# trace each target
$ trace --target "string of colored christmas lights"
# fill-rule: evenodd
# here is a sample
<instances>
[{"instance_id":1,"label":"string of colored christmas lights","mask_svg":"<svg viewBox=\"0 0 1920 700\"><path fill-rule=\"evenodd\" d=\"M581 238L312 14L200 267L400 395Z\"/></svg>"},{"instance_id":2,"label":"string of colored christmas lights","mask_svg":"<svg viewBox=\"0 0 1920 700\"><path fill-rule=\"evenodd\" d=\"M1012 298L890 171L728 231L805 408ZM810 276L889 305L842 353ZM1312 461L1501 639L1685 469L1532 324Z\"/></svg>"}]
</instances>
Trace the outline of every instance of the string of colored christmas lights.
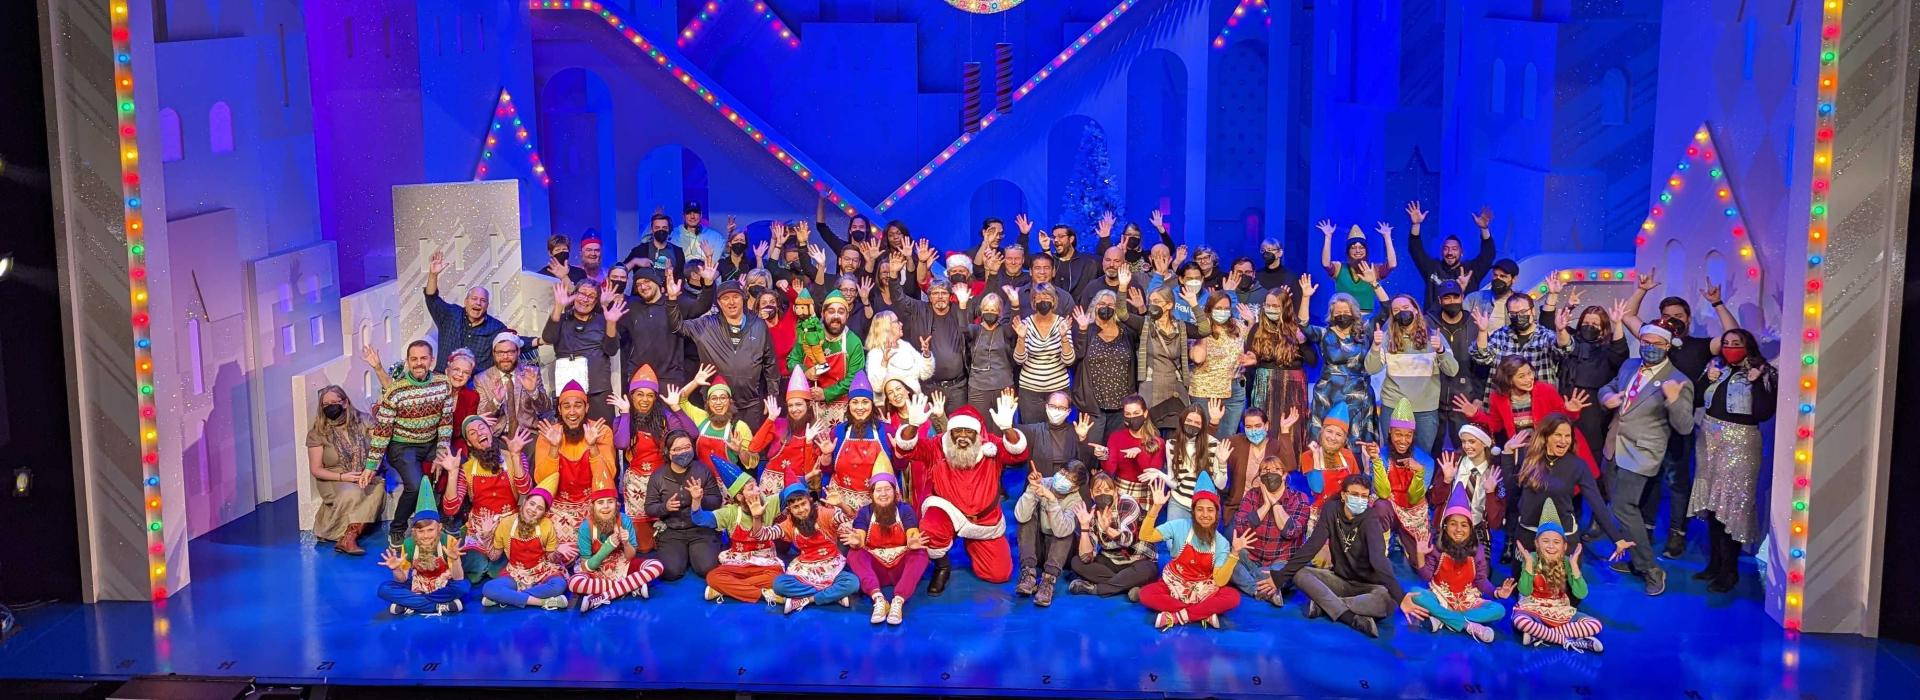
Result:
<instances>
[{"instance_id":1,"label":"string of colored christmas lights","mask_svg":"<svg viewBox=\"0 0 1920 700\"><path fill-rule=\"evenodd\" d=\"M1226 45L1228 36L1234 28L1237 28L1250 9L1258 8L1262 16L1266 18L1264 23L1270 26L1271 20L1266 0L1240 0L1227 19L1226 24L1215 37L1210 44L1216 49L1223 49Z\"/></svg>"},{"instance_id":2,"label":"string of colored christmas lights","mask_svg":"<svg viewBox=\"0 0 1920 700\"><path fill-rule=\"evenodd\" d=\"M719 5L717 1L711 1L706 3L693 19L689 20L686 26L682 28L676 40L676 44L683 47L692 41L718 11Z\"/></svg>"},{"instance_id":3,"label":"string of colored christmas lights","mask_svg":"<svg viewBox=\"0 0 1920 700\"><path fill-rule=\"evenodd\" d=\"M162 519L158 443L146 251L139 167L131 39L126 1L116 0L111 7L110 30L114 62L124 219L128 250L128 273L131 297L131 325L133 330L139 430L147 537L148 569L152 598L158 602L167 598L164 531Z\"/></svg>"},{"instance_id":4,"label":"string of colored christmas lights","mask_svg":"<svg viewBox=\"0 0 1920 700\"><path fill-rule=\"evenodd\" d=\"M1623 269L1615 268L1570 268L1550 272L1548 278L1556 277L1563 282L1623 282L1637 279L1637 272L1630 268ZM1545 281L1536 286L1534 297L1548 293L1549 287Z\"/></svg>"},{"instance_id":5,"label":"string of colored christmas lights","mask_svg":"<svg viewBox=\"0 0 1920 700\"><path fill-rule=\"evenodd\" d=\"M1013 100L1017 101L1023 98L1050 76L1136 4L1138 0L1123 0L1040 69L1014 92ZM979 132L967 133L963 133L881 202L876 209L883 214L935 170L946 163L955 154L978 136ZM997 111L987 114L980 122L981 133L1005 114Z\"/></svg>"},{"instance_id":6,"label":"string of colored christmas lights","mask_svg":"<svg viewBox=\"0 0 1920 700\"><path fill-rule=\"evenodd\" d=\"M475 169L474 180L481 180L487 177L491 169L491 162L499 151L501 132L511 129L522 151L527 155L531 178L536 178L543 187L551 186L551 179L531 139L530 132L518 115L509 92L503 88L500 93L489 130L486 136L479 161Z\"/></svg>"},{"instance_id":7,"label":"string of colored christmas lights","mask_svg":"<svg viewBox=\"0 0 1920 700\"><path fill-rule=\"evenodd\" d=\"M1802 337L1799 399L1794 457L1795 475L1792 492L1791 532L1784 613L1784 627L1795 634L1801 629L1809 526L1808 517L1816 422L1818 357L1821 338L1821 315L1824 286L1824 259L1826 255L1833 140L1835 135L1839 48L1842 30L1843 0L1824 0L1823 6L1813 165Z\"/></svg>"},{"instance_id":8,"label":"string of colored christmas lights","mask_svg":"<svg viewBox=\"0 0 1920 700\"><path fill-rule=\"evenodd\" d=\"M638 27L624 19L615 9L595 0L528 0L529 10L537 11L581 10L595 13L632 45L641 50L660 68L667 71L677 80L809 185L835 207L848 216L861 213L877 216L849 190L827 176L809 159L792 147L769 135L761 120L739 106L713 82L682 57L642 35Z\"/></svg>"},{"instance_id":9,"label":"string of colored christmas lights","mask_svg":"<svg viewBox=\"0 0 1920 700\"><path fill-rule=\"evenodd\" d=\"M761 1L755 3L754 10L759 17L766 22L772 31L792 48L799 49L800 41L797 35L781 20L767 3Z\"/></svg>"},{"instance_id":10,"label":"string of colored christmas lights","mask_svg":"<svg viewBox=\"0 0 1920 700\"><path fill-rule=\"evenodd\" d=\"M755 2L753 9L755 16L768 26L772 33L788 46L795 49L799 48L800 42L798 35L778 17L771 7L763 1ZM681 30L676 40L678 46L684 47L691 43L718 13L724 0L709 0L702 8Z\"/></svg>"},{"instance_id":11,"label":"string of colored christmas lights","mask_svg":"<svg viewBox=\"0 0 1920 700\"><path fill-rule=\"evenodd\" d=\"M1761 275L1755 252L1744 226L1740 223L1738 207L1734 205L1730 186L1726 181L1726 172L1717 162L1717 148L1706 125L1702 124L1695 132L1692 143L1687 146L1685 158L1677 164L1658 197L1659 203L1652 206L1648 215L1641 224L1641 233L1636 236L1636 246L1644 246L1648 241L1648 234L1656 230L1658 220L1663 219L1669 206L1679 192L1693 187L1686 179L1697 172L1695 165L1702 166L1709 179L1707 185L1722 208L1721 212L1730 224L1728 233L1739 242L1738 254L1748 279L1757 280Z\"/></svg>"}]
</instances>

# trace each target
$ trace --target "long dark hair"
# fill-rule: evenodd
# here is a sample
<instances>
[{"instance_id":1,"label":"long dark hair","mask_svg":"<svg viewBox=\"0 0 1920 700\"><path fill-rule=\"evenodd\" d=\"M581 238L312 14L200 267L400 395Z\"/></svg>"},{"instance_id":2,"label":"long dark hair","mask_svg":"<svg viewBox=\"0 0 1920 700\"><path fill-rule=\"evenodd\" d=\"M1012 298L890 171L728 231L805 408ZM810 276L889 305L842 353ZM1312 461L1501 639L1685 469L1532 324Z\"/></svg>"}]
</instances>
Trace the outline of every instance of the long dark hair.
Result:
<instances>
[{"instance_id":1,"label":"long dark hair","mask_svg":"<svg viewBox=\"0 0 1920 700\"><path fill-rule=\"evenodd\" d=\"M1578 434L1573 428L1572 422L1563 414L1555 413L1549 415L1534 425L1532 434L1525 448L1526 455L1522 462L1518 478L1523 487L1538 490L1545 489L1545 478L1551 464L1551 459L1547 453L1549 438L1563 426L1572 432L1572 439L1577 440ZM1578 458L1577 444L1569 446L1567 456Z\"/></svg>"},{"instance_id":2,"label":"long dark hair","mask_svg":"<svg viewBox=\"0 0 1920 700\"><path fill-rule=\"evenodd\" d=\"M1268 320L1263 307L1249 339L1249 347L1258 359L1283 365L1292 365L1300 353L1295 338L1301 327L1296 303L1292 297L1291 287L1281 286L1269 292L1265 300L1278 300L1281 306L1281 318L1277 321Z\"/></svg>"},{"instance_id":3,"label":"long dark hair","mask_svg":"<svg viewBox=\"0 0 1920 700\"><path fill-rule=\"evenodd\" d=\"M1475 559L1478 553L1479 544L1471 530L1471 519L1468 518L1470 530L1465 542L1454 543L1447 534L1445 525L1448 518L1442 518L1441 527L1435 529L1435 536L1438 540L1436 549L1442 554L1458 561L1471 561ZM1467 517L1459 515L1450 517Z\"/></svg>"},{"instance_id":4,"label":"long dark hair","mask_svg":"<svg viewBox=\"0 0 1920 700\"><path fill-rule=\"evenodd\" d=\"M1747 351L1745 363L1751 368L1766 368L1770 366L1769 362L1760 352L1757 340L1751 332L1743 328L1734 328L1721 334L1722 339L1728 335L1733 335L1738 337L1742 340Z\"/></svg>"},{"instance_id":5,"label":"long dark hair","mask_svg":"<svg viewBox=\"0 0 1920 700\"><path fill-rule=\"evenodd\" d=\"M1519 355L1506 355L1500 361L1495 371L1489 379L1490 383L1497 395L1510 395L1514 390L1512 380L1514 375L1523 367L1532 368L1532 363L1524 357Z\"/></svg>"},{"instance_id":6,"label":"long dark hair","mask_svg":"<svg viewBox=\"0 0 1920 700\"><path fill-rule=\"evenodd\" d=\"M1206 410L1198 405L1189 405L1182 412L1174 431L1174 435L1169 442L1169 452L1166 456L1170 464L1177 464L1185 458L1186 451L1190 442L1198 442L1194 457L1198 461L1210 461L1213 457L1207 450L1207 438L1212 435L1214 427L1210 424ZM1197 414L1200 419L1200 429L1196 435L1189 437L1185 431L1186 418L1190 414ZM1195 465L1196 475L1201 467Z\"/></svg>"}]
</instances>

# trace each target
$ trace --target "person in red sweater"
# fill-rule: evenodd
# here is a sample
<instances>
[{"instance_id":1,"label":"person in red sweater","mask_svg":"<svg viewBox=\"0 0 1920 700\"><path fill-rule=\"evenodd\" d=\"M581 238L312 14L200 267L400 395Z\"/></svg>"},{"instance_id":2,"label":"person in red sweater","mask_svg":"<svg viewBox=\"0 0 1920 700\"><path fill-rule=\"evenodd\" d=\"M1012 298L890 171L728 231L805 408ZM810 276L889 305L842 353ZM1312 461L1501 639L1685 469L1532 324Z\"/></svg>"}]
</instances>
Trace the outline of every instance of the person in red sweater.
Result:
<instances>
[{"instance_id":1,"label":"person in red sweater","mask_svg":"<svg viewBox=\"0 0 1920 700\"><path fill-rule=\"evenodd\" d=\"M1321 420L1320 435L1299 458L1299 471L1306 475L1309 487L1314 496L1310 518L1316 518L1322 506L1334 495L1338 494L1347 476L1359 473L1359 464L1348 444L1349 414L1345 403L1336 403Z\"/></svg>"},{"instance_id":2,"label":"person in red sweater","mask_svg":"<svg viewBox=\"0 0 1920 700\"><path fill-rule=\"evenodd\" d=\"M1486 402L1469 400L1463 395L1454 396L1454 409L1501 440L1510 439L1530 429L1550 415L1559 414L1575 421L1591 400L1585 391L1577 390L1563 401L1557 388L1547 382L1537 380L1532 365L1519 355L1509 355L1502 359L1490 380L1489 396ZM1598 466L1583 434L1576 433L1576 454L1590 466L1595 476L1599 475Z\"/></svg>"},{"instance_id":3,"label":"person in red sweater","mask_svg":"<svg viewBox=\"0 0 1920 700\"><path fill-rule=\"evenodd\" d=\"M448 359L445 375L456 396L455 411L453 417L453 426L464 426L467 418L477 414L480 397L471 382L477 362L471 351L465 348L458 348L453 351ZM465 449L465 439L462 431L456 430L451 437L455 452ZM444 492L446 484L436 484L436 488Z\"/></svg>"},{"instance_id":4,"label":"person in red sweater","mask_svg":"<svg viewBox=\"0 0 1920 700\"><path fill-rule=\"evenodd\" d=\"M1136 393L1125 398L1121 402L1123 429L1111 433L1105 446L1094 446L1095 457L1103 460L1102 468L1114 477L1123 495L1140 503L1151 498L1151 489L1142 479L1142 475L1150 470L1160 471L1164 468L1165 452L1163 439L1149 420L1146 400Z\"/></svg>"},{"instance_id":5,"label":"person in red sweater","mask_svg":"<svg viewBox=\"0 0 1920 700\"><path fill-rule=\"evenodd\" d=\"M1001 506L1001 476L1007 465L1025 462L1028 446L1021 432L1012 428L1016 402L1010 397L1001 396L991 416L1004 437L984 434L980 414L968 405L954 412L938 440L921 440L921 429L930 415L929 400L922 395L912 398L907 424L898 429L892 442L897 454L910 464L910 470L926 470L932 493L925 501L920 523L935 570L928 589L929 596L943 593L952 570L947 555L956 539L963 539L976 576L987 583L1003 583L1012 579L1013 563Z\"/></svg>"}]
</instances>

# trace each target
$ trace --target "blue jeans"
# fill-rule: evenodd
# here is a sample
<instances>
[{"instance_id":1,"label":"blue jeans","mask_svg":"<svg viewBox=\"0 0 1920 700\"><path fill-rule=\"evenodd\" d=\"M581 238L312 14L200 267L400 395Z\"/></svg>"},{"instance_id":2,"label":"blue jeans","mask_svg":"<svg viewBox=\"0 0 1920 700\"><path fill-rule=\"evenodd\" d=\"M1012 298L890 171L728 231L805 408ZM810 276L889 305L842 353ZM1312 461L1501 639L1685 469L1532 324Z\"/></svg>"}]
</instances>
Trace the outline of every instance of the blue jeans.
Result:
<instances>
[{"instance_id":1,"label":"blue jeans","mask_svg":"<svg viewBox=\"0 0 1920 700\"><path fill-rule=\"evenodd\" d=\"M397 548L404 542L418 498L423 471L423 465L429 461L436 446L431 444L413 444L390 442L386 452L388 465L397 473L402 485L398 508L390 523L389 532L389 544Z\"/></svg>"},{"instance_id":2,"label":"blue jeans","mask_svg":"<svg viewBox=\"0 0 1920 700\"><path fill-rule=\"evenodd\" d=\"M1439 620L1449 629L1457 632L1463 630L1466 623L1471 622L1485 624L1498 621L1506 616L1506 609L1498 602L1491 600L1483 600L1481 604L1469 610L1457 611L1445 607L1437 596L1426 588L1413 588L1408 590L1414 597L1415 602L1428 611L1432 617Z\"/></svg>"},{"instance_id":3,"label":"blue jeans","mask_svg":"<svg viewBox=\"0 0 1920 700\"><path fill-rule=\"evenodd\" d=\"M557 575L524 590L518 590L512 577L503 576L489 580L481 588L484 597L501 605L511 607L526 607L529 597L539 599L565 595L567 591L564 577Z\"/></svg>"},{"instance_id":4,"label":"blue jeans","mask_svg":"<svg viewBox=\"0 0 1920 700\"><path fill-rule=\"evenodd\" d=\"M1241 423L1247 404L1247 397L1244 378L1236 377L1232 382L1232 393L1224 403L1224 412L1215 433L1217 438L1224 440L1241 431ZM1192 401L1204 409L1207 400L1196 398ZM1279 417L1268 416L1268 423L1278 423ZM1272 430L1277 432L1277 427Z\"/></svg>"},{"instance_id":5,"label":"blue jeans","mask_svg":"<svg viewBox=\"0 0 1920 700\"><path fill-rule=\"evenodd\" d=\"M1264 566L1254 563L1249 559L1239 559L1236 564L1230 582L1232 586L1248 596L1258 597L1257 583L1261 580L1271 580L1270 573L1284 569L1286 565L1286 560L1282 560L1270 565Z\"/></svg>"},{"instance_id":6,"label":"blue jeans","mask_svg":"<svg viewBox=\"0 0 1920 700\"><path fill-rule=\"evenodd\" d=\"M420 613L433 613L437 611L437 605L451 602L464 596L470 589L470 583L464 579L456 578L451 580L441 589L425 594L416 593L412 591L408 582L395 581L389 578L381 584L377 591L377 596L386 601Z\"/></svg>"},{"instance_id":7,"label":"blue jeans","mask_svg":"<svg viewBox=\"0 0 1920 700\"><path fill-rule=\"evenodd\" d=\"M833 603L859 592L859 579L853 572L843 569L826 589L817 589L788 574L782 574L777 577L771 587L774 593L786 598L798 598L811 597L814 603L819 604Z\"/></svg>"},{"instance_id":8,"label":"blue jeans","mask_svg":"<svg viewBox=\"0 0 1920 700\"><path fill-rule=\"evenodd\" d=\"M1181 504L1170 497L1164 509L1165 513L1165 520L1162 522L1170 522L1183 519L1187 520L1191 520L1192 515L1190 506Z\"/></svg>"}]
</instances>

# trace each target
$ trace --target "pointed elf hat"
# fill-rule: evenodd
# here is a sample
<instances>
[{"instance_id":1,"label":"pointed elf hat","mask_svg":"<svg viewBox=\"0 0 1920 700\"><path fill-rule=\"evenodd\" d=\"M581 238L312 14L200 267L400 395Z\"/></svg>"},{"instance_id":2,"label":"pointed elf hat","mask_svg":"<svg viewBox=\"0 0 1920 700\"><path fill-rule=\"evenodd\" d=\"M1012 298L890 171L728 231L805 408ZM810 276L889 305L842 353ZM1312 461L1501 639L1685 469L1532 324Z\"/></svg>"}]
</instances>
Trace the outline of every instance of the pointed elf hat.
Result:
<instances>
[{"instance_id":1,"label":"pointed elf hat","mask_svg":"<svg viewBox=\"0 0 1920 700\"><path fill-rule=\"evenodd\" d=\"M587 400L587 392L578 380L570 380L557 395L555 399L563 399L571 393L577 393L582 400Z\"/></svg>"},{"instance_id":2,"label":"pointed elf hat","mask_svg":"<svg viewBox=\"0 0 1920 700\"><path fill-rule=\"evenodd\" d=\"M1566 533L1560 519L1557 508L1553 500L1549 498L1544 502L1536 529L1536 535L1552 532L1564 538Z\"/></svg>"},{"instance_id":3,"label":"pointed elf hat","mask_svg":"<svg viewBox=\"0 0 1920 700\"><path fill-rule=\"evenodd\" d=\"M1365 233L1361 227L1356 224L1351 226L1347 235L1347 241L1360 240L1364 241L1366 237Z\"/></svg>"},{"instance_id":4,"label":"pointed elf hat","mask_svg":"<svg viewBox=\"0 0 1920 700\"><path fill-rule=\"evenodd\" d=\"M1457 480L1443 512L1442 521L1454 515L1458 515L1467 518L1470 523L1472 519L1472 508L1470 496L1466 486L1465 480Z\"/></svg>"},{"instance_id":5,"label":"pointed elf hat","mask_svg":"<svg viewBox=\"0 0 1920 700\"><path fill-rule=\"evenodd\" d=\"M416 523L424 521L440 521L442 517L437 506L437 500L431 479L422 478L420 483L415 511L413 513L411 520Z\"/></svg>"},{"instance_id":6,"label":"pointed elf hat","mask_svg":"<svg viewBox=\"0 0 1920 700\"><path fill-rule=\"evenodd\" d=\"M526 494L525 498L541 497L547 505L551 506L554 492L557 488L558 478L557 472L540 480L537 485Z\"/></svg>"},{"instance_id":7,"label":"pointed elf hat","mask_svg":"<svg viewBox=\"0 0 1920 700\"><path fill-rule=\"evenodd\" d=\"M811 386L804 372L795 371L791 376L784 396L786 400L800 399L811 400Z\"/></svg>"},{"instance_id":8,"label":"pointed elf hat","mask_svg":"<svg viewBox=\"0 0 1920 700\"><path fill-rule=\"evenodd\" d=\"M1218 492L1210 473L1203 471L1196 480L1195 490L1192 503L1196 504L1203 500L1211 501L1216 506L1216 515L1220 502Z\"/></svg>"},{"instance_id":9,"label":"pointed elf hat","mask_svg":"<svg viewBox=\"0 0 1920 700\"><path fill-rule=\"evenodd\" d=\"M1343 429L1350 430L1350 412L1345 402L1341 401L1334 404L1322 419L1322 427L1330 425L1338 425Z\"/></svg>"},{"instance_id":10,"label":"pointed elf hat","mask_svg":"<svg viewBox=\"0 0 1920 700\"><path fill-rule=\"evenodd\" d=\"M586 496L589 503L603 498L619 500L618 493L614 486L611 474L596 470L592 479L592 488Z\"/></svg>"},{"instance_id":11,"label":"pointed elf hat","mask_svg":"<svg viewBox=\"0 0 1920 700\"><path fill-rule=\"evenodd\" d=\"M862 398L872 400L874 396L874 391L866 372L862 370L853 376L847 394L847 399Z\"/></svg>"},{"instance_id":12,"label":"pointed elf hat","mask_svg":"<svg viewBox=\"0 0 1920 700\"><path fill-rule=\"evenodd\" d=\"M850 309L850 301L836 289L827 294L821 304L821 309L823 310L837 304Z\"/></svg>"},{"instance_id":13,"label":"pointed elf hat","mask_svg":"<svg viewBox=\"0 0 1920 700\"><path fill-rule=\"evenodd\" d=\"M656 371L648 364L642 364L633 374L627 387L628 394L640 389L647 389L658 393L660 388Z\"/></svg>"},{"instance_id":14,"label":"pointed elf hat","mask_svg":"<svg viewBox=\"0 0 1920 700\"><path fill-rule=\"evenodd\" d=\"M724 485L729 496L738 495L752 479L742 467L714 454L710 459L717 471L720 482Z\"/></svg>"},{"instance_id":15,"label":"pointed elf hat","mask_svg":"<svg viewBox=\"0 0 1920 700\"><path fill-rule=\"evenodd\" d=\"M721 391L730 396L733 394L733 390L724 377L716 373L708 387L708 393L711 394L716 391Z\"/></svg>"},{"instance_id":16,"label":"pointed elf hat","mask_svg":"<svg viewBox=\"0 0 1920 700\"><path fill-rule=\"evenodd\" d=\"M1392 412L1388 425L1390 429L1401 429L1414 430L1416 426L1413 409L1409 400L1405 397L1401 397Z\"/></svg>"}]
</instances>

